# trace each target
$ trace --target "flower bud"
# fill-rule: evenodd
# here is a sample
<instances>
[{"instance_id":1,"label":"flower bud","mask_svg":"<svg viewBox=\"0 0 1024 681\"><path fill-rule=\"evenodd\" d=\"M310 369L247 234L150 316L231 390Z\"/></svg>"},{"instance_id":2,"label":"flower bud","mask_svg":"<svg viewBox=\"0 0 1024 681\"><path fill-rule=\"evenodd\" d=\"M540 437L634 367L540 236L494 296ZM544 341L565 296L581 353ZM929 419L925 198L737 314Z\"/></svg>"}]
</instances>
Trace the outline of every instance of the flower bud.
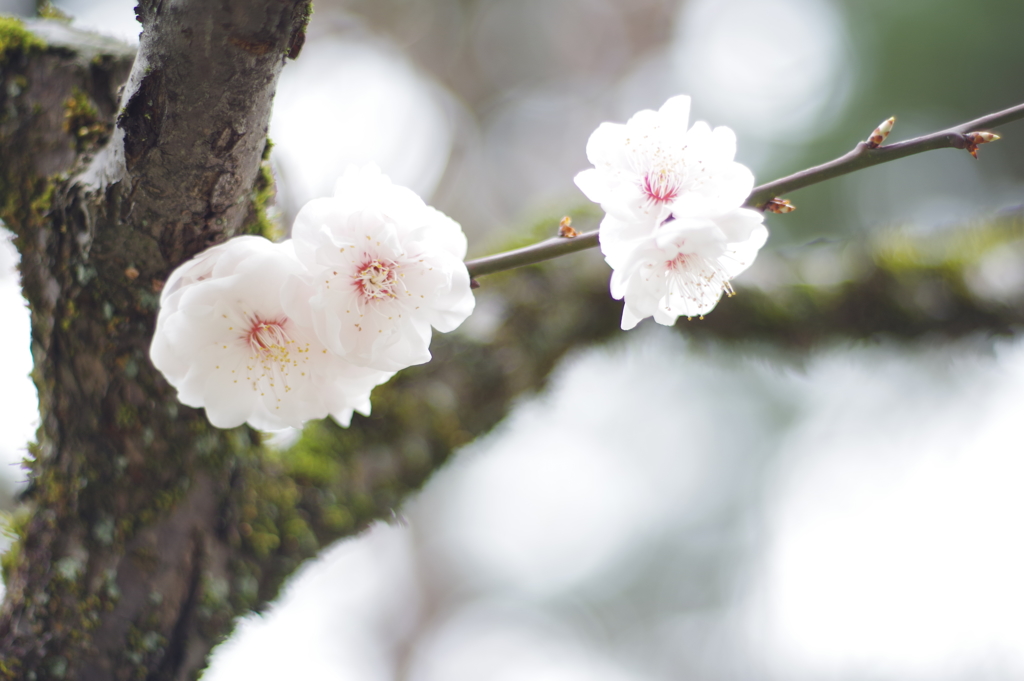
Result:
<instances>
[{"instance_id":1,"label":"flower bud","mask_svg":"<svg viewBox=\"0 0 1024 681\"><path fill-rule=\"evenodd\" d=\"M764 207L764 211L780 214L784 214L792 212L797 209L789 200L776 197L768 201Z\"/></svg>"},{"instance_id":2,"label":"flower bud","mask_svg":"<svg viewBox=\"0 0 1024 681\"><path fill-rule=\"evenodd\" d=\"M980 144L991 142L998 140L1000 136L996 134L988 132L971 132L965 134L964 137L967 143L964 148L975 158L977 158L977 149Z\"/></svg>"},{"instance_id":3,"label":"flower bud","mask_svg":"<svg viewBox=\"0 0 1024 681\"><path fill-rule=\"evenodd\" d=\"M867 141L868 148L874 149L878 147L884 142L891 131L896 120L896 116L892 116L884 121L872 132Z\"/></svg>"},{"instance_id":4,"label":"flower bud","mask_svg":"<svg viewBox=\"0 0 1024 681\"><path fill-rule=\"evenodd\" d=\"M571 226L572 221L570 216L564 216L559 223L558 236L562 238L573 238L579 236L580 232Z\"/></svg>"}]
</instances>

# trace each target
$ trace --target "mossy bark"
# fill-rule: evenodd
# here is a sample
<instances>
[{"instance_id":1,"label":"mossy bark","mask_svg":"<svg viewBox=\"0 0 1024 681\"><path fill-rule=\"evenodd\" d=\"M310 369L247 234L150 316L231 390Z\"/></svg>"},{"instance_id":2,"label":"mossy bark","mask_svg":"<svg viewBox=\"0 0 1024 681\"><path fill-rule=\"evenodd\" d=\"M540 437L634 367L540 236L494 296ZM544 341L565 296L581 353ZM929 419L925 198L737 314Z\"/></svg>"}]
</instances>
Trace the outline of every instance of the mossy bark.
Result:
<instances>
[{"instance_id":1,"label":"mossy bark","mask_svg":"<svg viewBox=\"0 0 1024 681\"><path fill-rule=\"evenodd\" d=\"M266 604L298 565L328 544L392 514L459 446L496 425L519 394L542 387L552 367L568 351L615 335L621 306L607 297L607 273L592 252L485 279L478 298L500 320L493 328L435 339L432 363L406 371L374 393L373 416L342 430L329 421L309 425L296 445L284 452L264 451L252 430L214 430L199 411L184 407L147 360L160 286L173 267L202 249L235 234L264 230L266 129L276 78L287 57L298 56L310 10L309 0L183 0L173 3L143 0L137 9L144 29L139 55L58 24L36 23L29 27L46 45L27 41L6 49L0 69L0 217L17 235L24 290L31 307L42 424L32 452L27 519L5 564L7 591L0 619L0 679L189 679L200 673L209 652L242 614ZM1009 332L1024 320L1019 309L978 301L964 284L962 248L947 257L924 257L912 248L884 248L865 254L861 276L833 289L789 286L770 294L742 290L702 322L680 323L681 332L718 338L753 339L803 346L831 337ZM992 243L1021 238L1019 217L986 228Z\"/></svg>"},{"instance_id":2,"label":"mossy bark","mask_svg":"<svg viewBox=\"0 0 1024 681\"><path fill-rule=\"evenodd\" d=\"M0 625L0 675L8 678L175 679L193 677L231 621L201 607L209 585L230 582L230 549L224 518L241 459L254 457L259 438L247 430L219 431L206 424L201 412L178 407L174 393L148 362L148 346L163 280L174 266L213 243L260 226L261 166L274 84L288 54L295 54L309 12L309 0L237 2L140 2L137 11L144 30L137 57L125 49L105 46L58 23L32 23L28 28L45 42L7 48L3 68L0 187L4 222L16 233L24 291L32 309L33 349L42 423L33 452L27 499L33 510L7 568L8 587ZM128 80L120 100L115 93Z\"/></svg>"}]
</instances>

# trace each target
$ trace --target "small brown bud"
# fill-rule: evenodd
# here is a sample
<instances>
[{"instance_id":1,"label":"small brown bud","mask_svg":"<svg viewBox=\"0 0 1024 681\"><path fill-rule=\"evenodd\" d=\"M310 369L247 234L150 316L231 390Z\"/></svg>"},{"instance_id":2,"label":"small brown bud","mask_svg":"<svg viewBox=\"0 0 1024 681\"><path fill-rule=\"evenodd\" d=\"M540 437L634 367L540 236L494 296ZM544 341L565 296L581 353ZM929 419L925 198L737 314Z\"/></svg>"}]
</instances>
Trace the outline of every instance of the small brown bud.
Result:
<instances>
[{"instance_id":1,"label":"small brown bud","mask_svg":"<svg viewBox=\"0 0 1024 681\"><path fill-rule=\"evenodd\" d=\"M867 140L868 147L873 149L878 147L885 141L892 129L896 120L895 115L883 121L872 133Z\"/></svg>"},{"instance_id":2,"label":"small brown bud","mask_svg":"<svg viewBox=\"0 0 1024 681\"><path fill-rule=\"evenodd\" d=\"M140 276L140 272L133 266L129 266L129 267L125 269L124 274L129 280L133 281Z\"/></svg>"},{"instance_id":3,"label":"small brown bud","mask_svg":"<svg viewBox=\"0 0 1024 681\"><path fill-rule=\"evenodd\" d=\"M977 150L979 145L1000 139L999 135L987 132L971 132L965 134L964 137L967 143L964 148L975 158L977 158Z\"/></svg>"},{"instance_id":4,"label":"small brown bud","mask_svg":"<svg viewBox=\"0 0 1024 681\"><path fill-rule=\"evenodd\" d=\"M559 225L558 236L564 238L573 238L581 234L571 226L571 216L564 216L560 221Z\"/></svg>"},{"instance_id":5,"label":"small brown bud","mask_svg":"<svg viewBox=\"0 0 1024 681\"><path fill-rule=\"evenodd\" d=\"M474 290L480 288L480 284L479 283L475 278L471 278L470 282L470 286L471 290Z\"/></svg>"},{"instance_id":6,"label":"small brown bud","mask_svg":"<svg viewBox=\"0 0 1024 681\"><path fill-rule=\"evenodd\" d=\"M797 209L789 200L776 197L768 201L765 205L764 210L768 212L779 214L783 214L792 212Z\"/></svg>"},{"instance_id":7,"label":"small brown bud","mask_svg":"<svg viewBox=\"0 0 1024 681\"><path fill-rule=\"evenodd\" d=\"M156 293L160 293L163 289L165 285L165 281L155 279L151 281L152 291Z\"/></svg>"}]
</instances>

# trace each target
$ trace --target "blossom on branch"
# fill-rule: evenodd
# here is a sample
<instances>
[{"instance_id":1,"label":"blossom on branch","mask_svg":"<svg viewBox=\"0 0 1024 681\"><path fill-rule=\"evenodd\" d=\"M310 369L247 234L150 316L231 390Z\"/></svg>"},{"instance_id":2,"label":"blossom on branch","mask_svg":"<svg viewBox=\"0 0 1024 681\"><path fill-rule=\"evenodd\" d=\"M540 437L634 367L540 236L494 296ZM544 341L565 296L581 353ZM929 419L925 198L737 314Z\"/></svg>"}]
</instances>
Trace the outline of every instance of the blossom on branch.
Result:
<instances>
[{"instance_id":1,"label":"blossom on branch","mask_svg":"<svg viewBox=\"0 0 1024 681\"><path fill-rule=\"evenodd\" d=\"M299 427L307 420L332 415L341 425L349 425L353 411L369 414L371 389L389 379L392 374L354 365L329 351L310 328L302 326L285 313L280 295L287 282L304 274L290 243L274 244L262 237L244 236L210 248L175 270L162 290L160 310L150 352L153 363L177 390L179 400L190 407L205 408L210 423L223 429L247 423L261 430Z\"/></svg>"},{"instance_id":2,"label":"blossom on branch","mask_svg":"<svg viewBox=\"0 0 1024 681\"><path fill-rule=\"evenodd\" d=\"M687 129L691 99L685 95L670 98L658 111L639 111L626 124L602 123L587 142L587 155L594 168L581 171L574 180L588 198L601 205L608 214L625 221L653 221L659 224L670 216L680 217L722 213L742 205L753 186L754 178L749 169L733 161L737 144L734 133L727 127L710 128L705 122L698 122Z\"/></svg>"},{"instance_id":3,"label":"blossom on branch","mask_svg":"<svg viewBox=\"0 0 1024 681\"><path fill-rule=\"evenodd\" d=\"M330 415L347 427L355 410L368 415L370 391L402 368L428 361L431 330L452 331L473 311L474 301L465 264L466 240L458 224L426 204L410 190L395 186L374 165L358 170L352 168L339 180L334 197L314 200L304 206L295 220L294 239L276 245L260 237L238 237L203 252L174 271L166 283L150 352L153 363L178 391L179 400L189 406L205 408L210 423L223 429L247 423L265 431L300 426L307 420Z\"/></svg>"},{"instance_id":4,"label":"blossom on branch","mask_svg":"<svg viewBox=\"0 0 1024 681\"><path fill-rule=\"evenodd\" d=\"M688 217L670 220L653 231L650 236L635 242L623 242L617 246L609 246L602 242L602 249L613 268L610 288L613 298L624 300L621 328L628 330L650 315L660 324L673 325L680 316L701 317L715 307L723 293L732 295L730 280L748 267L767 238L767 231L761 223L761 215L755 211L740 209L715 219ZM615 219L607 216L601 229L618 229Z\"/></svg>"},{"instance_id":5,"label":"blossom on branch","mask_svg":"<svg viewBox=\"0 0 1024 681\"><path fill-rule=\"evenodd\" d=\"M431 327L443 332L454 330L475 308L468 271L463 261L468 244L459 224L426 204L411 190L395 185L372 164L361 169L350 167L337 183L334 196L312 200L301 209L292 228L296 254L309 273L307 286L292 285L286 294L285 305L290 314L313 327L319 339L329 350L360 366L391 372L430 360Z\"/></svg>"},{"instance_id":6,"label":"blossom on branch","mask_svg":"<svg viewBox=\"0 0 1024 681\"><path fill-rule=\"evenodd\" d=\"M579 173L574 180L581 190L607 212L598 232L602 251L613 270L611 294L625 302L621 326L627 330L649 315L665 326L674 324L679 316L702 316L716 305L723 293L732 293L730 280L750 266L767 237L761 212L741 208L754 185L753 173L735 161L736 135L726 127L711 128L701 121L688 128L690 97L679 96L670 99L657 111L640 111L625 124L602 123L589 139L586 154L595 167Z\"/></svg>"}]
</instances>

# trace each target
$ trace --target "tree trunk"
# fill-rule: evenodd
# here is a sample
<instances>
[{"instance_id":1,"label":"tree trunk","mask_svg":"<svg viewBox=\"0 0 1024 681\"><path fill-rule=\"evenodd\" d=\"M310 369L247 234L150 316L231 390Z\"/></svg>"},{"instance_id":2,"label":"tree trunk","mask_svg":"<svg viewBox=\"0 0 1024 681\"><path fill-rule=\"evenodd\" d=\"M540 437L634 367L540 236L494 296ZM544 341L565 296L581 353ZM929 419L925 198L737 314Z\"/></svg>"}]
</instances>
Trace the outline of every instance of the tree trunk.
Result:
<instances>
[{"instance_id":1,"label":"tree trunk","mask_svg":"<svg viewBox=\"0 0 1024 681\"><path fill-rule=\"evenodd\" d=\"M144 34L118 107L115 90L124 80L130 60L122 49L101 54L89 49L86 38L58 25L32 26L48 43L10 52L5 66L4 147L5 222L17 233L24 289L32 309L34 355L42 418L27 494L35 506L10 565L0 633L4 655L1 669L9 678L182 679L193 677L230 620L226 606L211 605L211 593L231 597L229 502L241 457L252 457L258 438L248 431L219 432L206 424L201 412L178 407L174 393L147 361L161 283L176 265L206 247L238 233L260 230L258 193L266 189L260 169L274 87L286 57L298 55L310 9L309 0L237 0L226 2L143 0L136 9Z\"/></svg>"}]
</instances>

